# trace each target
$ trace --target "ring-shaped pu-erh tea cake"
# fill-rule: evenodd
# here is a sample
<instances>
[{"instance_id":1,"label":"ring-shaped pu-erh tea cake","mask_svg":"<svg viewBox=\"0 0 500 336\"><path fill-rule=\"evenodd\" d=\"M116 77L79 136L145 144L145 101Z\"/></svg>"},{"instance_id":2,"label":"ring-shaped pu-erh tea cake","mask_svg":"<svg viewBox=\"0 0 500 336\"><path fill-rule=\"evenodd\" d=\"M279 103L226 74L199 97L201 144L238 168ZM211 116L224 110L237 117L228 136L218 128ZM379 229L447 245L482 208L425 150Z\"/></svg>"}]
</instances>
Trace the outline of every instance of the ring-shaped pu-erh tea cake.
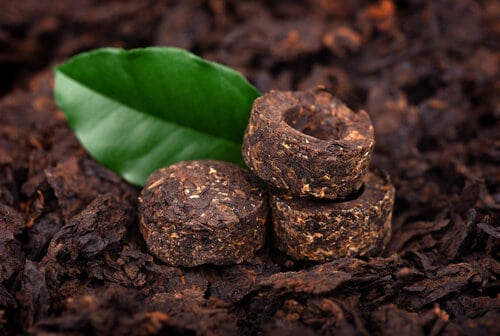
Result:
<instances>
[{"instance_id":1,"label":"ring-shaped pu-erh tea cake","mask_svg":"<svg viewBox=\"0 0 500 336\"><path fill-rule=\"evenodd\" d=\"M367 170L374 144L374 130L368 114L363 110L355 112L330 94L320 88L308 91L272 91L255 100L243 144L243 155L246 163L255 174L276 188L287 190L293 195L333 199L347 196L361 187L363 176Z\"/></svg>"},{"instance_id":2,"label":"ring-shaped pu-erh tea cake","mask_svg":"<svg viewBox=\"0 0 500 336\"><path fill-rule=\"evenodd\" d=\"M275 238L274 245L280 250L295 259L302 260L327 261L338 258L356 256L372 256L383 250L390 239L392 211L394 200L394 189L386 174L368 172L363 179L364 185L357 195L353 195L353 199L330 201L294 197L274 190L271 194L271 211Z\"/></svg>"},{"instance_id":3,"label":"ring-shaped pu-erh tea cake","mask_svg":"<svg viewBox=\"0 0 500 336\"><path fill-rule=\"evenodd\" d=\"M153 172L146 182L139 199L139 208L140 230L151 253L170 265L189 267L207 263L223 265L240 263L253 256L254 252L263 246L265 237L265 224L268 213L268 196L259 179L249 172L233 164L215 161L200 161L181 162Z\"/></svg>"}]
</instances>

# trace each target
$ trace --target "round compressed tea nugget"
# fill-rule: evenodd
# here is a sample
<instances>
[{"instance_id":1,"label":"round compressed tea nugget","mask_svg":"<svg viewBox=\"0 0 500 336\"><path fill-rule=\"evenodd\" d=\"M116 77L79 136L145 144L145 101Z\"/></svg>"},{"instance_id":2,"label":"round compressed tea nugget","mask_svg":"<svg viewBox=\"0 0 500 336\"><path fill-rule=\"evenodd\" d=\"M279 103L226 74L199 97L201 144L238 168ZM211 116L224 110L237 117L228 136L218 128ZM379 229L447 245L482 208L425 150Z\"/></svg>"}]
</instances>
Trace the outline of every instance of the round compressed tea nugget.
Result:
<instances>
[{"instance_id":1,"label":"round compressed tea nugget","mask_svg":"<svg viewBox=\"0 0 500 336\"><path fill-rule=\"evenodd\" d=\"M350 110L347 106L319 87L310 91L271 91L254 101L250 120L245 134L242 152L246 163L255 174L276 188L288 190L294 195L333 199L341 197L345 197L361 187L363 177L367 170L374 144L374 130L368 114L363 110L356 112Z\"/></svg>"},{"instance_id":2,"label":"round compressed tea nugget","mask_svg":"<svg viewBox=\"0 0 500 336\"><path fill-rule=\"evenodd\" d=\"M390 238L392 213L395 191L387 176L368 172L364 178L364 186L352 200L322 201L304 198L295 198L287 194L271 193L271 211L275 237L274 244L281 251L298 260L329 261L337 258L357 256L372 256L380 252L384 249Z\"/></svg>"},{"instance_id":3,"label":"round compressed tea nugget","mask_svg":"<svg viewBox=\"0 0 500 336\"><path fill-rule=\"evenodd\" d=\"M267 193L259 179L249 172L233 164L215 161L200 161L181 162L153 172L147 181L139 198L139 208L140 230L151 253L168 264L176 266L195 266L208 263L222 265L240 263L253 256L255 251L263 247L265 236L265 224L269 210Z\"/></svg>"}]
</instances>

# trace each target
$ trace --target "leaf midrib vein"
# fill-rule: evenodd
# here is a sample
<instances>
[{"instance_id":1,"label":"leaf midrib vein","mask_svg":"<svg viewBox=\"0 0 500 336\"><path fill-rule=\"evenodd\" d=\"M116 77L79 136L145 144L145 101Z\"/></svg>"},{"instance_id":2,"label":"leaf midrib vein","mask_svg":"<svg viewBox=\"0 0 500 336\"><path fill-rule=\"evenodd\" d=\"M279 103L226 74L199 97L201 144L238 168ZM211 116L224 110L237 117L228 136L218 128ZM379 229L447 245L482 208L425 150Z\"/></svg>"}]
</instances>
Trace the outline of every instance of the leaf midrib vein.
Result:
<instances>
[{"instance_id":1,"label":"leaf midrib vein","mask_svg":"<svg viewBox=\"0 0 500 336\"><path fill-rule=\"evenodd\" d=\"M163 123L172 124L177 127L195 132L211 138L218 139L218 140L222 139L226 142L231 143L238 146L241 146L241 144L235 141L223 136L219 136L200 130L196 128L180 124L172 121L166 120L156 115L150 114L147 112L136 108L119 100L113 98L106 94L96 90L90 86L80 81L79 81L68 75L62 70L58 69L57 71L68 79L74 82L101 97L126 107L133 111L152 119L158 120Z\"/></svg>"}]
</instances>

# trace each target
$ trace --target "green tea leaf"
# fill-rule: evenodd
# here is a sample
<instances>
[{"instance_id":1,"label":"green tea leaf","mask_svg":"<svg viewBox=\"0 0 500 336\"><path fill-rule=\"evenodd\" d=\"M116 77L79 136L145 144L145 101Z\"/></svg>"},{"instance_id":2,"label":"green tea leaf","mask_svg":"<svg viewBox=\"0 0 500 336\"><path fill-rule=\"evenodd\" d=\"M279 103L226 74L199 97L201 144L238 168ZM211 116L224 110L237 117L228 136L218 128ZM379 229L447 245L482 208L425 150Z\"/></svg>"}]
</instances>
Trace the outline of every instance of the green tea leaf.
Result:
<instances>
[{"instance_id":1,"label":"green tea leaf","mask_svg":"<svg viewBox=\"0 0 500 336\"><path fill-rule=\"evenodd\" d=\"M204 60L184 50L167 47L152 47L127 51L119 49L107 48L78 55L55 69L55 99L65 114L69 124L82 144L97 161L118 173L132 184L142 185L153 170L179 161L208 158L244 164L241 155L241 144L250 113L253 100L261 94L242 75L222 65Z\"/></svg>"}]
</instances>

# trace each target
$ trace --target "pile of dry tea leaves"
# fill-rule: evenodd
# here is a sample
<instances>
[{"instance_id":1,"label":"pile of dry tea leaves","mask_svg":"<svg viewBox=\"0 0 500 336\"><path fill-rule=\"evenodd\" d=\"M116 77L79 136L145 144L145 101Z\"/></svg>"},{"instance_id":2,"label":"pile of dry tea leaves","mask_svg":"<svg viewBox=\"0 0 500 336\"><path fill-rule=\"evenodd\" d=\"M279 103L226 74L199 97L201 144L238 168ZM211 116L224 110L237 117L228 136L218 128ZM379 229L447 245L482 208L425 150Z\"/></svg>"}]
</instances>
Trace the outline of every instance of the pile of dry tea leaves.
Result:
<instances>
[{"instance_id":1,"label":"pile of dry tea leaves","mask_svg":"<svg viewBox=\"0 0 500 336\"><path fill-rule=\"evenodd\" d=\"M244 2L235 0L103 1L44 2L29 0L0 2L0 231L0 335L36 334L192 334L205 335L260 334L417 334L494 335L500 333L499 263L500 179L499 123L500 117L499 35L500 7L497 0L392 1L386 0ZM373 120L376 142L371 165L388 170L396 189L392 236L384 253L377 258L345 258L322 264L294 261L271 247L261 251L249 262L231 266L201 266L187 269L167 266L150 255L140 234L136 210L139 191L92 160L78 143L52 98L52 66L81 51L103 46L140 47L151 45L177 45L241 71L262 91L307 89L321 83L354 110L365 109Z\"/></svg>"}]
</instances>

